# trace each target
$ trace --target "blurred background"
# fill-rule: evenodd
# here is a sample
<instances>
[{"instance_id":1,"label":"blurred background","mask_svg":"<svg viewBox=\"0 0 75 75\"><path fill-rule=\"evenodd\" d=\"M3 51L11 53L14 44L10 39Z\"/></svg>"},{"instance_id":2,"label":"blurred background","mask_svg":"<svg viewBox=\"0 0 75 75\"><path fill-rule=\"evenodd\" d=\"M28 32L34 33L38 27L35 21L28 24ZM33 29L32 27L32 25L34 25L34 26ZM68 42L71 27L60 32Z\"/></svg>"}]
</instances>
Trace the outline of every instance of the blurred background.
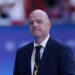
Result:
<instances>
[{"instance_id":1,"label":"blurred background","mask_svg":"<svg viewBox=\"0 0 75 75\"><path fill-rule=\"evenodd\" d=\"M31 11L35 10L36 9L41 9L47 12L48 15L51 21L52 25L52 27L50 31L51 36L55 39L59 41L63 44L65 44L71 47L74 55L75 57L75 0L0 0L0 75L13 75L13 71L14 67L15 57L17 49L23 46L32 41L33 41L33 37L31 35L29 31L28 24L29 26L28 21L28 17Z\"/></svg>"}]
</instances>

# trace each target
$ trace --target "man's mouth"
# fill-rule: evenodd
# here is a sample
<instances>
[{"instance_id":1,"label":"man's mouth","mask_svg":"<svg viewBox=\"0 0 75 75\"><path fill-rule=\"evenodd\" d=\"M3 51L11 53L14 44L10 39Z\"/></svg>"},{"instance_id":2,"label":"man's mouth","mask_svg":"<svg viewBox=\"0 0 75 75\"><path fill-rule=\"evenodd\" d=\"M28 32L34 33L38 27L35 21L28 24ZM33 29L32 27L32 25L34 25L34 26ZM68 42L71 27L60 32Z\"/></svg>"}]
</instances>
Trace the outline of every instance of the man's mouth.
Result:
<instances>
[{"instance_id":1,"label":"man's mouth","mask_svg":"<svg viewBox=\"0 0 75 75\"><path fill-rule=\"evenodd\" d=\"M39 29L33 29L33 31L39 31Z\"/></svg>"}]
</instances>

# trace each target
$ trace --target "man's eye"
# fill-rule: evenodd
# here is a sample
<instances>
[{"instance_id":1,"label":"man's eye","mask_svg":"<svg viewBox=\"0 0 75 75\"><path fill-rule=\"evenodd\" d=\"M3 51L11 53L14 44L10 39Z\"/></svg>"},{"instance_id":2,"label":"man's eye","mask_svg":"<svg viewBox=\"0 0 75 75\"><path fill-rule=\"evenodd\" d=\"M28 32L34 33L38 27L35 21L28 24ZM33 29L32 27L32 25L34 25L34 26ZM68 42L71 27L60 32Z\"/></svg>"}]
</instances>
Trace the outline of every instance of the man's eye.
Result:
<instances>
[{"instance_id":1,"label":"man's eye","mask_svg":"<svg viewBox=\"0 0 75 75\"><path fill-rule=\"evenodd\" d=\"M29 22L29 24L33 24L35 22Z\"/></svg>"},{"instance_id":2,"label":"man's eye","mask_svg":"<svg viewBox=\"0 0 75 75\"><path fill-rule=\"evenodd\" d=\"M38 21L38 23L42 23L42 21Z\"/></svg>"}]
</instances>

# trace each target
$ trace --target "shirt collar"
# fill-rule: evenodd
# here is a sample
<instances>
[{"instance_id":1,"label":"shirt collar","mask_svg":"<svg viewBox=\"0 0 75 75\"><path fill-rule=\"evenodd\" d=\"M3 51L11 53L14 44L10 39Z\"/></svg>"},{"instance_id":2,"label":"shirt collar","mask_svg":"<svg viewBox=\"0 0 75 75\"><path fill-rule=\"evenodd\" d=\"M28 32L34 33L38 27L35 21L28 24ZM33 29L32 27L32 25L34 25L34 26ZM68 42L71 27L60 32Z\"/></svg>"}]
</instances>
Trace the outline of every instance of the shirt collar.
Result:
<instances>
[{"instance_id":1,"label":"shirt collar","mask_svg":"<svg viewBox=\"0 0 75 75\"><path fill-rule=\"evenodd\" d=\"M50 36L49 34L44 40L44 41L41 42L40 45L45 48L47 42ZM36 44L35 40L34 43L34 49L37 45L38 47L38 44Z\"/></svg>"}]
</instances>

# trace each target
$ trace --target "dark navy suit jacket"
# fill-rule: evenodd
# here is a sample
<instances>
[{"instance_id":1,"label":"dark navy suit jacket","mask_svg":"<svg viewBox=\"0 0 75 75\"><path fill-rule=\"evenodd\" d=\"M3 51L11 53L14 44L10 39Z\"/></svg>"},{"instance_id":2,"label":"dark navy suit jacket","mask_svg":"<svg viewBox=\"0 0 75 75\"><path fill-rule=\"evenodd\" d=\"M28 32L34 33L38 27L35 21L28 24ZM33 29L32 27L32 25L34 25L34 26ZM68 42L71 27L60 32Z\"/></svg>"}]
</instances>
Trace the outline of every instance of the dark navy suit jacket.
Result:
<instances>
[{"instance_id":1,"label":"dark navy suit jacket","mask_svg":"<svg viewBox=\"0 0 75 75\"><path fill-rule=\"evenodd\" d=\"M50 38L49 39L46 46L42 57L40 63L38 71L38 74L36 75L75 75L75 66L74 57L72 53L72 51L69 47L65 46L64 46L56 41ZM15 64L14 71L13 75L31 75L31 57L33 49L33 42L21 48L17 51Z\"/></svg>"}]
</instances>

